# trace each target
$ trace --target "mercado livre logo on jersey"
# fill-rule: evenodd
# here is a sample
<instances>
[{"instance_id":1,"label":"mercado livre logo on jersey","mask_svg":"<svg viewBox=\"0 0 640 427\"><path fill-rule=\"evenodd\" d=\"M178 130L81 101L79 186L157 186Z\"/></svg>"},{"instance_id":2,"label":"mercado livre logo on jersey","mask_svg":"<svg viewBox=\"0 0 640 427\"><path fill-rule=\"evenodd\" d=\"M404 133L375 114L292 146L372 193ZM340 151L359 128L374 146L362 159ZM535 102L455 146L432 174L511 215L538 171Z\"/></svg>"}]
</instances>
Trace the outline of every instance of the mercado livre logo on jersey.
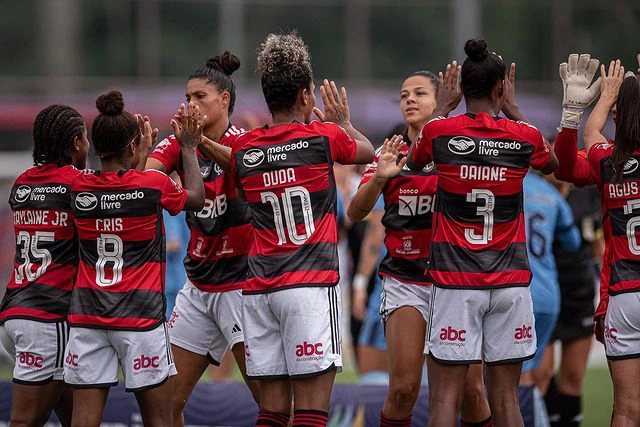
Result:
<instances>
[{"instance_id":1,"label":"mercado livre logo on jersey","mask_svg":"<svg viewBox=\"0 0 640 427\"><path fill-rule=\"evenodd\" d=\"M82 211L88 211L92 210L96 208L98 204L98 199L94 194L86 192L82 192L77 195L75 199L75 204L76 208Z\"/></svg>"},{"instance_id":2,"label":"mercado livre logo on jersey","mask_svg":"<svg viewBox=\"0 0 640 427\"><path fill-rule=\"evenodd\" d=\"M31 187L30 187L26 185L23 185L17 188L15 195L15 200L20 203L21 203L27 200L31 192Z\"/></svg>"},{"instance_id":3,"label":"mercado livre logo on jersey","mask_svg":"<svg viewBox=\"0 0 640 427\"><path fill-rule=\"evenodd\" d=\"M247 167L255 167L259 165L264 161L265 155L263 151L257 148L255 149L251 149L246 152L243 157L243 164Z\"/></svg>"},{"instance_id":4,"label":"mercado livre logo on jersey","mask_svg":"<svg viewBox=\"0 0 640 427\"><path fill-rule=\"evenodd\" d=\"M451 152L455 154L464 155L469 154L475 150L476 144L474 140L468 137L464 136L457 136L450 139L448 143L448 147Z\"/></svg>"}]
</instances>

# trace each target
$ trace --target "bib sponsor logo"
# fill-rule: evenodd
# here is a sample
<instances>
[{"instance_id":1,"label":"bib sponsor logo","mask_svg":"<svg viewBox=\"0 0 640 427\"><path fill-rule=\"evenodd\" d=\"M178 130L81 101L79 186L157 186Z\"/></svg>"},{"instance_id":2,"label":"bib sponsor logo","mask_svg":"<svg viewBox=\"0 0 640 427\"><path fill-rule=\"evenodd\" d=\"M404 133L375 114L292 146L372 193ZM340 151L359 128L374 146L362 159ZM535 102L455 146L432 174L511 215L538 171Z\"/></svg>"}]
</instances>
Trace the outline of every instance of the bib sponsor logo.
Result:
<instances>
[{"instance_id":1,"label":"bib sponsor logo","mask_svg":"<svg viewBox=\"0 0 640 427\"><path fill-rule=\"evenodd\" d=\"M625 164L623 168L623 174L629 174L637 170L638 169L639 161L634 158L630 158Z\"/></svg>"},{"instance_id":2,"label":"bib sponsor logo","mask_svg":"<svg viewBox=\"0 0 640 427\"><path fill-rule=\"evenodd\" d=\"M434 196L428 195L415 196L405 195L400 195L398 199L398 214L401 216L410 216L423 215L433 211L434 207ZM404 190L400 190L401 194Z\"/></svg>"},{"instance_id":3,"label":"bib sponsor logo","mask_svg":"<svg viewBox=\"0 0 640 427\"><path fill-rule=\"evenodd\" d=\"M20 203L25 202L28 198L31 192L32 191L30 187L26 185L23 185L17 188L15 195L15 200Z\"/></svg>"},{"instance_id":4,"label":"bib sponsor logo","mask_svg":"<svg viewBox=\"0 0 640 427\"><path fill-rule=\"evenodd\" d=\"M255 167L261 164L265 160L265 155L263 151L259 149L252 149L245 152L243 158L243 162L244 166L249 167Z\"/></svg>"},{"instance_id":5,"label":"bib sponsor logo","mask_svg":"<svg viewBox=\"0 0 640 427\"><path fill-rule=\"evenodd\" d=\"M94 194L86 192L82 192L77 195L75 199L75 205L78 210L85 211L90 211L96 208L98 204L98 199Z\"/></svg>"},{"instance_id":6,"label":"bib sponsor logo","mask_svg":"<svg viewBox=\"0 0 640 427\"><path fill-rule=\"evenodd\" d=\"M474 140L468 137L464 136L457 136L450 139L448 143L448 147L450 151L454 154L465 155L469 154L475 150L476 144Z\"/></svg>"},{"instance_id":7,"label":"bib sponsor logo","mask_svg":"<svg viewBox=\"0 0 640 427\"><path fill-rule=\"evenodd\" d=\"M20 352L19 362L23 367L32 368L43 368L44 357L31 353L25 352Z\"/></svg>"}]
</instances>

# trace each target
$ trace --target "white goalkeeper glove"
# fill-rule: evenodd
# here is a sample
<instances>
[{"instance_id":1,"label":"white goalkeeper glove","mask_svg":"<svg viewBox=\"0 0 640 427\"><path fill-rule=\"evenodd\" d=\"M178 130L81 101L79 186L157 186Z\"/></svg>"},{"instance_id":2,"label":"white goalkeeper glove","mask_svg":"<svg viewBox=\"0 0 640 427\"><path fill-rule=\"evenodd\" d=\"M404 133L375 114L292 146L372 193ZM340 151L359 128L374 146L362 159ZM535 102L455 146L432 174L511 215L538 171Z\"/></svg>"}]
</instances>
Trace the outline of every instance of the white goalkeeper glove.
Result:
<instances>
[{"instance_id":1,"label":"white goalkeeper glove","mask_svg":"<svg viewBox=\"0 0 640 427\"><path fill-rule=\"evenodd\" d=\"M561 127L577 129L579 126L581 118L585 108L593 102L600 92L600 87L601 79L599 78L592 84L592 80L598 69L599 63L598 59L591 59L589 54L571 54L568 58L568 62L561 63L559 67L559 73L563 83L563 107L561 123Z\"/></svg>"}]
</instances>

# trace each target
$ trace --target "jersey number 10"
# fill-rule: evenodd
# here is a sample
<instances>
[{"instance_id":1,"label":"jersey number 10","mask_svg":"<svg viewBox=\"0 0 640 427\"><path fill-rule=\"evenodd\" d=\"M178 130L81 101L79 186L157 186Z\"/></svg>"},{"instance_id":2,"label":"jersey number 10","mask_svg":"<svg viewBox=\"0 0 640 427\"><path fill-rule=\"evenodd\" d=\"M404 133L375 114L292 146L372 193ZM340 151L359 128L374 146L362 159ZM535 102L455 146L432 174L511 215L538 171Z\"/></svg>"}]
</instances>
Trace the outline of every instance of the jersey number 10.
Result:
<instances>
[{"instance_id":1,"label":"jersey number 10","mask_svg":"<svg viewBox=\"0 0 640 427\"><path fill-rule=\"evenodd\" d=\"M261 199L262 203L270 203L274 213L274 222L276 231L278 238L278 245L282 245L286 243L285 228L285 223L289 239L294 245L303 245L315 230L315 226L309 190L301 186L294 186L296 187L286 188L281 196L282 200L282 208L278 196L272 192L261 192ZM302 208L302 216L304 223L304 233L299 234L293 209L293 197L299 198Z\"/></svg>"}]
</instances>

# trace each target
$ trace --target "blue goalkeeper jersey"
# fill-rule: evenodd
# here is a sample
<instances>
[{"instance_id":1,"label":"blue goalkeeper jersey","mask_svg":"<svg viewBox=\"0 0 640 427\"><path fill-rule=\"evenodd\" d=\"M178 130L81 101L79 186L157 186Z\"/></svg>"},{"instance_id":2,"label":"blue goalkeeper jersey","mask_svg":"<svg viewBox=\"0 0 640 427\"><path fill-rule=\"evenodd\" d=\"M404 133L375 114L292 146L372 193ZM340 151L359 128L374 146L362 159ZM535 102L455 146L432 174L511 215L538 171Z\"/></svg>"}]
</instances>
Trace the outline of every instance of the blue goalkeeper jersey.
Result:
<instances>
[{"instance_id":1,"label":"blue goalkeeper jersey","mask_svg":"<svg viewBox=\"0 0 640 427\"><path fill-rule=\"evenodd\" d=\"M560 292L554 255L552 249L555 238L566 251L575 251L579 249L581 242L580 232L575 225L571 208L555 187L535 173L528 173L524 180L524 209L527 238L527 251L532 274L531 291L535 313L557 314L560 310Z\"/></svg>"}]
</instances>

